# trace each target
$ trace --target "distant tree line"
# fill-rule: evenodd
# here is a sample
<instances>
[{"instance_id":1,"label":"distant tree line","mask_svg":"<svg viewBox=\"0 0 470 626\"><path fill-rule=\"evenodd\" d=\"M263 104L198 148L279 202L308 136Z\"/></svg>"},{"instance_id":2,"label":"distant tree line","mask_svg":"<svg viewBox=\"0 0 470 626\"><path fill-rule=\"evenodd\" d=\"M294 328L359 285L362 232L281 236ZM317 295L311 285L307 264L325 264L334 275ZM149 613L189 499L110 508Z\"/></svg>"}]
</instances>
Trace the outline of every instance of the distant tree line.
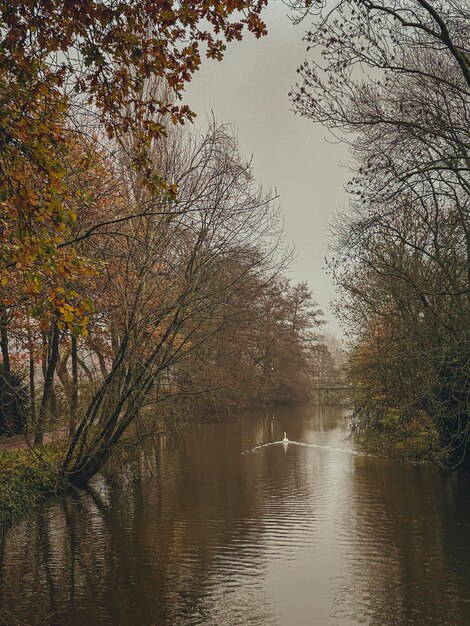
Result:
<instances>
[{"instance_id":1,"label":"distant tree line","mask_svg":"<svg viewBox=\"0 0 470 626\"><path fill-rule=\"evenodd\" d=\"M325 125L350 146L354 162L354 176L349 184L350 204L334 225L335 246L330 266L342 291L337 307L350 331L351 346L350 373L355 384L353 424L365 438L382 435L397 448L410 445L422 457L429 458L445 467L470 469L470 48L470 3L464 0L353 0L318 9L314 29L305 36L316 54L299 68L300 80L292 95L297 112Z\"/></svg>"}]
</instances>

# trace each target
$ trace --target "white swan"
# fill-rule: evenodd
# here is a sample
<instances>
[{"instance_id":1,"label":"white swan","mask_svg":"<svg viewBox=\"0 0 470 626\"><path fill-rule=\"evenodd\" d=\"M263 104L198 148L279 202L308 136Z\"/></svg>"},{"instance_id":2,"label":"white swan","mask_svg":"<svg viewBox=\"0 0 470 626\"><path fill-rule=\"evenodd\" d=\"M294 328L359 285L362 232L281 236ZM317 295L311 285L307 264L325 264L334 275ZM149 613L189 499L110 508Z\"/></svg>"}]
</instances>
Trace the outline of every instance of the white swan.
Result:
<instances>
[{"instance_id":1,"label":"white swan","mask_svg":"<svg viewBox=\"0 0 470 626\"><path fill-rule=\"evenodd\" d=\"M289 443L289 441L287 437L286 436L286 432L284 432L284 437L282 441L282 443Z\"/></svg>"}]
</instances>

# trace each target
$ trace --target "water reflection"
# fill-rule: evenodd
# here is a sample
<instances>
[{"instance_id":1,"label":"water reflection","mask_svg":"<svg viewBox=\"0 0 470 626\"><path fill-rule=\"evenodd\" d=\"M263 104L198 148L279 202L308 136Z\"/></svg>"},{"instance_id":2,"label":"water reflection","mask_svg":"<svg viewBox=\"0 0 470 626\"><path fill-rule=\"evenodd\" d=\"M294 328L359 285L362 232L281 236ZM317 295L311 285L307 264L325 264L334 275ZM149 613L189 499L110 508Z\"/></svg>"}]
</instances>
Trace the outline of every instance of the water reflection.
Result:
<instances>
[{"instance_id":1,"label":"water reflection","mask_svg":"<svg viewBox=\"0 0 470 626\"><path fill-rule=\"evenodd\" d=\"M61 626L86 624L128 626L215 624L220 625L312 625L345 624L398 625L462 625L470 623L470 562L468 478L440 474L430 467L415 467L338 452L352 448L344 433L343 413L335 407L290 407L266 415L250 413L227 423L201 426L181 442L156 441L115 481L100 476L89 491L62 502L48 504L4 535L1 541L0 594L0 623ZM318 446L272 446L244 456L241 452L281 438L286 430L289 439Z\"/></svg>"}]
</instances>

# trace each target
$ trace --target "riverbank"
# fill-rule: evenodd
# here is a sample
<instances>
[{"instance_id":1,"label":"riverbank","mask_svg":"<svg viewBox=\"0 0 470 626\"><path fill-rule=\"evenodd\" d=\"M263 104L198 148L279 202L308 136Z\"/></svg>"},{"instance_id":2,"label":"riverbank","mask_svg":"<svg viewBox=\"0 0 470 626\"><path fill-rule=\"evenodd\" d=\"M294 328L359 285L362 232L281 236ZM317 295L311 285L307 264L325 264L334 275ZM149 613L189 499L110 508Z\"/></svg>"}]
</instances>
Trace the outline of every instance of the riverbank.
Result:
<instances>
[{"instance_id":1,"label":"riverbank","mask_svg":"<svg viewBox=\"0 0 470 626\"><path fill-rule=\"evenodd\" d=\"M439 448L436 434L429 429L425 428L414 422L414 423L397 426L369 429L361 433L355 432L353 436L357 445L368 453L401 462L417 464L430 463L442 466L445 460L443 450Z\"/></svg>"},{"instance_id":2,"label":"riverbank","mask_svg":"<svg viewBox=\"0 0 470 626\"><path fill-rule=\"evenodd\" d=\"M63 455L63 451L56 443L42 447L40 451L31 449L0 450L0 527L8 525L25 515L38 503L50 496L65 492L66 486L58 477L58 464Z\"/></svg>"}]
</instances>

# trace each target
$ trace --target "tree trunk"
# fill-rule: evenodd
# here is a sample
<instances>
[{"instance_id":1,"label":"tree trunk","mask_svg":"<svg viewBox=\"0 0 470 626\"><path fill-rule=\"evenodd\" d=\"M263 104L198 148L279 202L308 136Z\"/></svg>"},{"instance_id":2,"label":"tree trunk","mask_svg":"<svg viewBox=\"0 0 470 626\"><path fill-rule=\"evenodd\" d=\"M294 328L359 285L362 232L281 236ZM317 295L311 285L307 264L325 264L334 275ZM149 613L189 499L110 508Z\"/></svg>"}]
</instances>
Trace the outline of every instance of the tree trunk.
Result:
<instances>
[{"instance_id":1,"label":"tree trunk","mask_svg":"<svg viewBox=\"0 0 470 626\"><path fill-rule=\"evenodd\" d=\"M2 307L0 315L0 326L1 344L1 348L3 363L3 369L5 376L9 378L11 374L9 352L8 325L8 321L5 309Z\"/></svg>"},{"instance_id":2,"label":"tree trunk","mask_svg":"<svg viewBox=\"0 0 470 626\"><path fill-rule=\"evenodd\" d=\"M2 399L2 406L0 412L0 433L9 434L13 434L15 429L14 426L13 403L13 397L11 391L11 370L9 354L8 320L5 308L2 306L0 313L0 340L3 365L4 391Z\"/></svg>"},{"instance_id":3,"label":"tree trunk","mask_svg":"<svg viewBox=\"0 0 470 626\"><path fill-rule=\"evenodd\" d=\"M40 406L34 442L35 445L42 445L43 440L47 409L53 392L53 380L59 354L59 330L56 322L54 320L52 332L51 343L48 361L45 374L43 394Z\"/></svg>"},{"instance_id":4,"label":"tree trunk","mask_svg":"<svg viewBox=\"0 0 470 626\"><path fill-rule=\"evenodd\" d=\"M72 437L75 431L78 405L78 364L77 341L76 337L72 335L71 344L72 372L72 382L71 405L71 412L69 426L70 434Z\"/></svg>"},{"instance_id":5,"label":"tree trunk","mask_svg":"<svg viewBox=\"0 0 470 626\"><path fill-rule=\"evenodd\" d=\"M30 424L34 425L36 421L36 415L35 392L35 371L34 352L34 348L31 330L28 325L28 340L29 362L29 381L30 403Z\"/></svg>"},{"instance_id":6,"label":"tree trunk","mask_svg":"<svg viewBox=\"0 0 470 626\"><path fill-rule=\"evenodd\" d=\"M68 367L68 361L71 354L71 348L66 347L65 353L61 354L59 350L59 356L57 361L56 372L58 378L62 385L64 389L65 394L69 410L71 410L72 398L72 378L69 372Z\"/></svg>"}]
</instances>

